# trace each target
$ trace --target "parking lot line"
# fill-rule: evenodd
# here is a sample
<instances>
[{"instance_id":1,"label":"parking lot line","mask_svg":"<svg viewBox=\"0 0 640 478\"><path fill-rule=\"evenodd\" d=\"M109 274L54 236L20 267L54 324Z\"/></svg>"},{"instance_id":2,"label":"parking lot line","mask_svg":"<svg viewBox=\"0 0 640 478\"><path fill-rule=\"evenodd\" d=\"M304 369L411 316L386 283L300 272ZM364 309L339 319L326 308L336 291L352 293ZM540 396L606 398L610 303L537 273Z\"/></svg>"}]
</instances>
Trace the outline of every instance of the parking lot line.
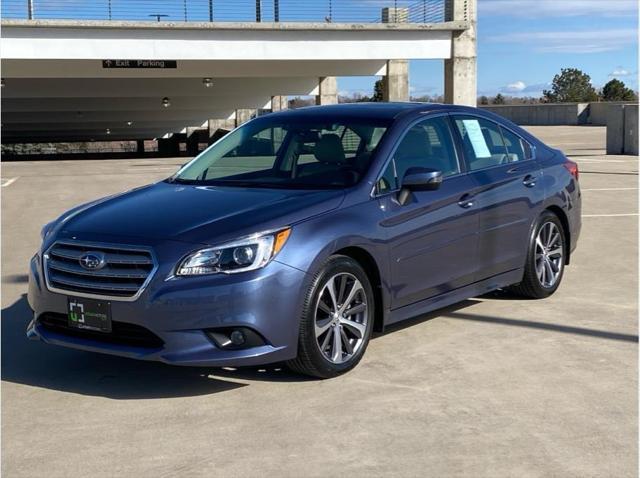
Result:
<instances>
[{"instance_id":1,"label":"parking lot line","mask_svg":"<svg viewBox=\"0 0 640 478\"><path fill-rule=\"evenodd\" d=\"M583 218L596 217L625 217L636 216L640 215L637 213L626 213L624 214L594 214L582 215Z\"/></svg>"},{"instance_id":2,"label":"parking lot line","mask_svg":"<svg viewBox=\"0 0 640 478\"><path fill-rule=\"evenodd\" d=\"M640 188L636 187L630 187L626 188L583 188L582 191L622 191L633 190L637 190Z\"/></svg>"},{"instance_id":3,"label":"parking lot line","mask_svg":"<svg viewBox=\"0 0 640 478\"><path fill-rule=\"evenodd\" d=\"M3 179L2 180L1 187L7 187L16 181L20 177L13 177L15 178Z\"/></svg>"}]
</instances>

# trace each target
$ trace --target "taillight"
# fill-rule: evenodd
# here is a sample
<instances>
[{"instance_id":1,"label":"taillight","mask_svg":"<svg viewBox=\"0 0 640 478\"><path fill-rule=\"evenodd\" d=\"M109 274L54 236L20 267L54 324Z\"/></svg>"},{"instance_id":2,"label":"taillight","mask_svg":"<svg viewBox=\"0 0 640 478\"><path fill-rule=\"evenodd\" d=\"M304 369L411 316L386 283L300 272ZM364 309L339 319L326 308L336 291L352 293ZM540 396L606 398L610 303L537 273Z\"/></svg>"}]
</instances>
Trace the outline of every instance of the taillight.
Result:
<instances>
[{"instance_id":1,"label":"taillight","mask_svg":"<svg viewBox=\"0 0 640 478\"><path fill-rule=\"evenodd\" d=\"M575 179L577 181L579 178L579 171L578 164L568 159L564 162L564 166Z\"/></svg>"}]
</instances>

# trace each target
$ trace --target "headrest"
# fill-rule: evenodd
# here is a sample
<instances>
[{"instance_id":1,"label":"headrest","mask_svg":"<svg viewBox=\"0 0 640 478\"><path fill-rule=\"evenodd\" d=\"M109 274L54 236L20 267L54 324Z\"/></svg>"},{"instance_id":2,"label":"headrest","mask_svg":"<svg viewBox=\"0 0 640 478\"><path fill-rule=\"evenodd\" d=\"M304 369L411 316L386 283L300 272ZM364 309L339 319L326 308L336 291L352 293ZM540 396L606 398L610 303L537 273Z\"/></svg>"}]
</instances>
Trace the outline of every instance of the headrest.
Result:
<instances>
[{"instance_id":1,"label":"headrest","mask_svg":"<svg viewBox=\"0 0 640 478\"><path fill-rule=\"evenodd\" d=\"M321 136L320 140L316 143L314 153L316 159L321 162L326 163L345 163L345 152L340 137L335 134L326 134Z\"/></svg>"},{"instance_id":2,"label":"headrest","mask_svg":"<svg viewBox=\"0 0 640 478\"><path fill-rule=\"evenodd\" d=\"M411 159L422 158L431 154L431 146L426 132L423 128L419 127L410 129L400 144L396 153L396 159Z\"/></svg>"}]
</instances>

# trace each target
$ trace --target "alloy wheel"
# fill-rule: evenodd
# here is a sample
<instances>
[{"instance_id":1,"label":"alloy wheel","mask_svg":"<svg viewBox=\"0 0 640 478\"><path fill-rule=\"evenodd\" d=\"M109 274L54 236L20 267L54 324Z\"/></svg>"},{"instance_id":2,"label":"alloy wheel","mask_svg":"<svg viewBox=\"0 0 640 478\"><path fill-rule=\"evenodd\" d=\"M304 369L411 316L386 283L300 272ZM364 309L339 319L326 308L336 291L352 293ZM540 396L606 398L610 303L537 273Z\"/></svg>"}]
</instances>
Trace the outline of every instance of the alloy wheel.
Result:
<instances>
[{"instance_id":1,"label":"alloy wheel","mask_svg":"<svg viewBox=\"0 0 640 478\"><path fill-rule=\"evenodd\" d=\"M564 254L561 233L557 225L552 222L546 222L540 229L536 238L535 255L535 266L538 279L541 285L546 288L550 288L554 286L558 280L562 271Z\"/></svg>"},{"instance_id":2,"label":"alloy wheel","mask_svg":"<svg viewBox=\"0 0 640 478\"><path fill-rule=\"evenodd\" d=\"M315 334L317 343L324 357L332 363L341 364L350 360L363 345L367 328L368 310L366 293L360 281L353 275L349 273L338 273L329 279L319 294L315 314Z\"/></svg>"}]
</instances>

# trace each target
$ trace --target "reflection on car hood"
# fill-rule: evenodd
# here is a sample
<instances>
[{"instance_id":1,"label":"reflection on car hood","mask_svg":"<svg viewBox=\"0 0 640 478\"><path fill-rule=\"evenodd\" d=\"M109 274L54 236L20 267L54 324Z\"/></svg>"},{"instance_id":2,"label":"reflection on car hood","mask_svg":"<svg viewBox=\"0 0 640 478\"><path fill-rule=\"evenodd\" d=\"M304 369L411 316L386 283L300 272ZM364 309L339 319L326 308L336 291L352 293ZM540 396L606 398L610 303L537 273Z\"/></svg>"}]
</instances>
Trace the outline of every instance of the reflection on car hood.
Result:
<instances>
[{"instance_id":1,"label":"reflection on car hood","mask_svg":"<svg viewBox=\"0 0 640 478\"><path fill-rule=\"evenodd\" d=\"M184 242L209 244L232 238L236 236L289 225L338 207L344 196L344 192L339 190L318 191L178 185L161 182L101 201L89 205L64 221L62 233L85 233L179 240Z\"/></svg>"}]
</instances>

